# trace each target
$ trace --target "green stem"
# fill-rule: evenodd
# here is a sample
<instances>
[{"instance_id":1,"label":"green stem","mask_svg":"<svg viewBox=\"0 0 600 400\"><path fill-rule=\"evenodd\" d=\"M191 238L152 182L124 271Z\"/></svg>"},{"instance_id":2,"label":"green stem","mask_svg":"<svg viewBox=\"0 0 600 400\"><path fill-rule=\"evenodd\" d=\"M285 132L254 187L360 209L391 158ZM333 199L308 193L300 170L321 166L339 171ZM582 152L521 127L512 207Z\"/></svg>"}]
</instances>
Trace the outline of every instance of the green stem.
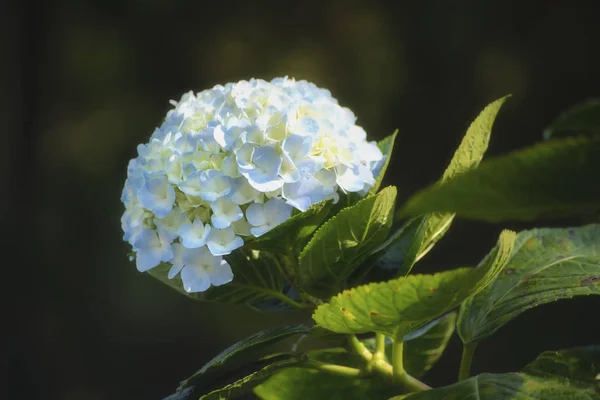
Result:
<instances>
[{"instance_id":1,"label":"green stem","mask_svg":"<svg viewBox=\"0 0 600 400\"><path fill-rule=\"evenodd\" d=\"M395 378L399 378L406 373L403 366L403 342L397 338L393 345L392 354L392 359L393 375Z\"/></svg>"},{"instance_id":2,"label":"green stem","mask_svg":"<svg viewBox=\"0 0 600 400\"><path fill-rule=\"evenodd\" d=\"M398 335L395 339L392 351L392 378L402 386L409 392L424 391L432 388L408 374L405 370L403 364L403 347L402 336Z\"/></svg>"},{"instance_id":3,"label":"green stem","mask_svg":"<svg viewBox=\"0 0 600 400\"><path fill-rule=\"evenodd\" d=\"M373 359L373 355L361 341L354 335L350 335L350 339L349 342L350 346L354 351L354 352L360 356L366 361L370 363Z\"/></svg>"},{"instance_id":4,"label":"green stem","mask_svg":"<svg viewBox=\"0 0 600 400\"><path fill-rule=\"evenodd\" d=\"M362 375L363 373L360 369L322 362L314 360L310 360L300 366L316 369L325 372L340 376L353 377L357 377Z\"/></svg>"},{"instance_id":5,"label":"green stem","mask_svg":"<svg viewBox=\"0 0 600 400\"><path fill-rule=\"evenodd\" d=\"M376 353L375 351L374 357L378 359L385 360L386 355L385 352L385 342L386 338L384 334L377 333L375 337L376 349Z\"/></svg>"},{"instance_id":6,"label":"green stem","mask_svg":"<svg viewBox=\"0 0 600 400\"><path fill-rule=\"evenodd\" d=\"M470 378L470 371L472 362L474 355L474 353L478 343L476 342L472 342L464 345L461 360L458 380L461 381Z\"/></svg>"}]
</instances>

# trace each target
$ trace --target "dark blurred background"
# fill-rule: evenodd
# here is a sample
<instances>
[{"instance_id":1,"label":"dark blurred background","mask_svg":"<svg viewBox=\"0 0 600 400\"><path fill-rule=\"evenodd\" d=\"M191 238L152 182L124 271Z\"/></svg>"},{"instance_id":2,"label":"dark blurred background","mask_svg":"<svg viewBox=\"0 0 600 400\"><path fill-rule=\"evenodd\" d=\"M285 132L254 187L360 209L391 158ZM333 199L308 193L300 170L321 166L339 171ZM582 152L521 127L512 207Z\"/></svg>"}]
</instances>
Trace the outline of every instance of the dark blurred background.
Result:
<instances>
[{"instance_id":1,"label":"dark blurred background","mask_svg":"<svg viewBox=\"0 0 600 400\"><path fill-rule=\"evenodd\" d=\"M469 123L487 103L510 92L514 95L497 120L489 154L496 155L539 141L544 126L566 107L600 93L600 26L595 1L298 1L294 2L115 0L91 1L46 0L3 3L1 14L3 61L0 65L3 132L0 177L5 182L1 201L5 271L12 271L2 281L9 299L5 331L12 335L4 346L8 368L9 399L160 399L173 391L178 383L223 348L250 333L275 324L307 320L307 316L298 313L262 314L240 306L195 303L142 273L127 261L119 220L123 209L119 199L128 160L136 155L136 144L146 141L170 107L168 101L191 89L198 91L218 84L252 77L269 78L286 75L311 81L332 91L341 103L354 111L372 139L380 139L398 127L400 134L386 182L398 185L401 200L439 177ZM542 351L600 342L597 319L600 299L587 298L543 306L515 319L479 347L473 372L517 370ZM415 268L427 272L477 263L493 244L501 228L523 229L533 224L484 224L457 220L449 235ZM454 381L460 353L459 340L455 338L446 354L425 380L434 386Z\"/></svg>"}]
</instances>

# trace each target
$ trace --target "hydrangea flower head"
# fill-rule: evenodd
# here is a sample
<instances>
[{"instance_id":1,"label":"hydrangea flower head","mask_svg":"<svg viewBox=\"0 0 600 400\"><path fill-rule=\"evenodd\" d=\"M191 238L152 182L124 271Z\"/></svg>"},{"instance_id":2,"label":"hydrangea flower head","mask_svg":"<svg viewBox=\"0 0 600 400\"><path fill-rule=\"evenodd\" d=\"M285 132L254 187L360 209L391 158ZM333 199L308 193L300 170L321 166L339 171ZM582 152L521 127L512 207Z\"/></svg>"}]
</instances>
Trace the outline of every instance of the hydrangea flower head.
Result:
<instances>
[{"instance_id":1,"label":"hydrangea flower head","mask_svg":"<svg viewBox=\"0 0 600 400\"><path fill-rule=\"evenodd\" d=\"M200 292L230 282L233 278L232 270L223 256L243 246L245 237L261 236L290 217L293 209L304 211L314 204L329 199L338 200L340 191L365 193L375 182L373 173L382 162L382 153L374 142L367 142L365 130L355 124L356 118L349 109L341 107L329 92L309 82L277 77L270 82L258 79L220 85L196 94L185 93L179 102L172 101L173 109L169 111L162 125L154 131L148 143L138 145L138 157L130 161L122 198L126 209L121 220L125 240L130 243L134 251L138 270L146 271L162 263L170 264L169 279L180 276L187 292Z\"/></svg>"}]
</instances>

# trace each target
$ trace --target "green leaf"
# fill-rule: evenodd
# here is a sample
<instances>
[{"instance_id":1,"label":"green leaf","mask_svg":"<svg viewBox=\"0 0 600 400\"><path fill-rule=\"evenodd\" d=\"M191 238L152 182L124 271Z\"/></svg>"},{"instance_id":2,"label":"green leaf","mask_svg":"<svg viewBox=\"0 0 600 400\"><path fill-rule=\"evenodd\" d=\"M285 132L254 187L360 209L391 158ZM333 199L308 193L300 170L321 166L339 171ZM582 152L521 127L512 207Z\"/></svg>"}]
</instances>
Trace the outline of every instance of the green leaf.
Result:
<instances>
[{"instance_id":1,"label":"green leaf","mask_svg":"<svg viewBox=\"0 0 600 400\"><path fill-rule=\"evenodd\" d=\"M200 400L217 400L234 398L249 392L277 372L297 364L304 361L304 357L292 357L292 358L281 360L268 365L246 376L218 389L212 391L200 397Z\"/></svg>"},{"instance_id":2,"label":"green leaf","mask_svg":"<svg viewBox=\"0 0 600 400\"><path fill-rule=\"evenodd\" d=\"M503 220L530 220L542 218L554 218L581 215L596 215L600 210L600 185L590 184L589 174L600 170L600 138L571 138L548 142L484 162L477 168L440 184L428 188L411 197L400 212L402 216L418 215L429 212L455 212L461 217L495 222Z\"/></svg>"},{"instance_id":3,"label":"green leaf","mask_svg":"<svg viewBox=\"0 0 600 400\"><path fill-rule=\"evenodd\" d=\"M502 106L509 96L505 96L489 104L471 124L443 175L440 182L444 182L467 171L477 168L481 161L488 147L492 128L496 118ZM428 215L428 224L419 253L427 253L440 238L446 233L450 226L454 217L454 213L434 213Z\"/></svg>"},{"instance_id":4,"label":"green leaf","mask_svg":"<svg viewBox=\"0 0 600 400\"><path fill-rule=\"evenodd\" d=\"M255 394L262 399L269 400L281 399L290 400L324 399L337 400L387 399L398 392L397 387L391 385L376 377L366 377L358 378L334 375L329 373L312 369L293 367L279 372L254 390ZM362 361L351 354L342 349L330 349L308 353L308 357L313 360L351 367L362 367Z\"/></svg>"},{"instance_id":5,"label":"green leaf","mask_svg":"<svg viewBox=\"0 0 600 400\"><path fill-rule=\"evenodd\" d=\"M377 262L378 266L385 268L389 266L395 266L398 270L397 276L402 276L408 274L415 262L422 258L448 230L454 218L454 213L437 213L433 212L422 216L417 219L411 219L392 236L386 244L387 250ZM504 97L489 104L470 125L441 179L442 182L477 167L482 159L488 147L492 128L497 114L508 97Z\"/></svg>"},{"instance_id":6,"label":"green leaf","mask_svg":"<svg viewBox=\"0 0 600 400\"><path fill-rule=\"evenodd\" d=\"M300 287L315 296L327 296L337 292L342 286L345 280L371 253L386 237L392 224L396 192L395 187L387 187L376 195L363 199L355 205L344 209L321 226L300 255L298 268L296 274Z\"/></svg>"},{"instance_id":7,"label":"green leaf","mask_svg":"<svg viewBox=\"0 0 600 400\"><path fill-rule=\"evenodd\" d=\"M223 383L223 377L228 378L242 374L242 380L248 376L262 370L277 361L288 361L294 356L288 355L283 355L275 358L258 360L264 356L263 352L269 346L295 335L306 334L311 330L303 325L290 325L270 328L256 333L236 343L217 355L192 376L181 382L177 390L178 393L189 393L189 388L193 388L194 394L208 393L221 387L227 386L233 382ZM263 376L261 372L258 376ZM234 381L238 380L237 376Z\"/></svg>"},{"instance_id":8,"label":"green leaf","mask_svg":"<svg viewBox=\"0 0 600 400\"><path fill-rule=\"evenodd\" d=\"M564 377L573 380L600 385L599 375L600 373L600 345L594 345L556 351L548 351L543 353L535 360L524 368L524 372L536 375L542 375L547 374Z\"/></svg>"},{"instance_id":9,"label":"green leaf","mask_svg":"<svg viewBox=\"0 0 600 400\"><path fill-rule=\"evenodd\" d=\"M557 300L576 296L600 294L600 225L588 225L580 228L545 228L520 232L517 236L513 253L501 274L490 285L462 304L458 327L459 333L464 343L477 342L491 335L503 325L530 308Z\"/></svg>"},{"instance_id":10,"label":"green leaf","mask_svg":"<svg viewBox=\"0 0 600 400\"><path fill-rule=\"evenodd\" d=\"M445 349L455 329L456 313L453 312L445 315L437 320L432 324L427 326L421 334L414 338L404 338L404 348L403 361L404 367L410 375L416 378L420 378L438 361ZM391 360L393 343L389 338L386 342L386 356ZM375 351L375 339L371 338L363 341L369 350Z\"/></svg>"},{"instance_id":11,"label":"green leaf","mask_svg":"<svg viewBox=\"0 0 600 400\"><path fill-rule=\"evenodd\" d=\"M544 132L544 139L565 137L568 136L587 135L591 136L600 134L600 99L591 99L586 102L576 105L560 115Z\"/></svg>"},{"instance_id":12,"label":"green leaf","mask_svg":"<svg viewBox=\"0 0 600 400\"><path fill-rule=\"evenodd\" d=\"M379 189L381 185L386 171L389 165L396 137L398 133L397 129L393 134L383 139L377 143L378 148L380 149L383 155L384 159L383 163L378 171L373 171L375 176L375 182L369 191L369 194L376 194Z\"/></svg>"},{"instance_id":13,"label":"green leaf","mask_svg":"<svg viewBox=\"0 0 600 400\"><path fill-rule=\"evenodd\" d=\"M523 373L491 374L486 373L468 379L449 386L431 390L395 397L389 400L516 400L540 399L549 400L591 400L598 399L599 392L591 385L572 382L565 378L557 377L538 377Z\"/></svg>"},{"instance_id":14,"label":"green leaf","mask_svg":"<svg viewBox=\"0 0 600 400\"><path fill-rule=\"evenodd\" d=\"M391 272L395 276L407 276L418 259L425 234L429 224L429 215L410 219L407 221L397 230L377 249L375 265L380 269Z\"/></svg>"},{"instance_id":15,"label":"green leaf","mask_svg":"<svg viewBox=\"0 0 600 400\"><path fill-rule=\"evenodd\" d=\"M314 320L322 327L338 333L354 333L377 332L393 337L405 334L422 326L428 322L453 309L469 297L480 291L494 279L504 266L510 255L516 233L509 231L503 231L496 246L476 268L462 268L430 275L411 275L386 282L368 284L344 291L316 309L313 315Z\"/></svg>"},{"instance_id":16,"label":"green leaf","mask_svg":"<svg viewBox=\"0 0 600 400\"><path fill-rule=\"evenodd\" d=\"M247 247L254 249L268 251L286 255L293 254L293 250L303 248L310 237L314 232L326 219L332 207L332 201L324 201L314 205L304 212L298 213L258 238L249 242Z\"/></svg>"},{"instance_id":17,"label":"green leaf","mask_svg":"<svg viewBox=\"0 0 600 400\"><path fill-rule=\"evenodd\" d=\"M483 374L446 387L395 397L389 400L481 400L512 399L516 400L535 399L560 400L566 399L579 400L589 400L598 399L600 395L600 381L597 376L600 371L600 346L589 346L579 348L543 353L520 373L494 374Z\"/></svg>"},{"instance_id":18,"label":"green leaf","mask_svg":"<svg viewBox=\"0 0 600 400\"><path fill-rule=\"evenodd\" d=\"M196 300L232 303L244 303L259 308L269 300L276 299L281 307L294 302L283 293L288 286L283 273L279 270L276 260L264 253L243 248L225 256L232 269L234 276L233 282L217 287L213 286L204 292L196 293L188 293L184 289L179 275L173 279L168 279L167 275L170 268L169 264L162 264L148 271L150 275L154 277L183 294Z\"/></svg>"}]
</instances>

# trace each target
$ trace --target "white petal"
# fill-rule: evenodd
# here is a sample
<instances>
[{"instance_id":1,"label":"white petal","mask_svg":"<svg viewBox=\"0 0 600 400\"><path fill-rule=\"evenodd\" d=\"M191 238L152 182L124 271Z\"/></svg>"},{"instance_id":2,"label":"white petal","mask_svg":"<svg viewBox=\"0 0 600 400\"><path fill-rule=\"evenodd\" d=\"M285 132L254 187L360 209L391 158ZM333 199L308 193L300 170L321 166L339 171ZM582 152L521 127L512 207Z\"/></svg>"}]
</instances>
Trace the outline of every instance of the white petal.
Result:
<instances>
[{"instance_id":1,"label":"white petal","mask_svg":"<svg viewBox=\"0 0 600 400\"><path fill-rule=\"evenodd\" d=\"M255 237L259 237L264 234L270 230L270 226L268 225L261 225L263 226L253 227L250 230L250 231Z\"/></svg>"},{"instance_id":2,"label":"white petal","mask_svg":"<svg viewBox=\"0 0 600 400\"><path fill-rule=\"evenodd\" d=\"M211 283L215 286L219 286L231 282L233 279L233 273L229 264L223 259L220 264L216 269L211 275Z\"/></svg>"},{"instance_id":3,"label":"white petal","mask_svg":"<svg viewBox=\"0 0 600 400\"><path fill-rule=\"evenodd\" d=\"M279 198L274 198L267 201L264 205L264 213L267 217L269 224L271 228L282 223L290 217L292 209L286 202Z\"/></svg>"},{"instance_id":4,"label":"white petal","mask_svg":"<svg viewBox=\"0 0 600 400\"><path fill-rule=\"evenodd\" d=\"M207 245L211 253L216 256L229 254L236 249L243 246L244 242L239 236L236 236L233 227L222 229L212 229L207 241Z\"/></svg>"},{"instance_id":5,"label":"white petal","mask_svg":"<svg viewBox=\"0 0 600 400\"><path fill-rule=\"evenodd\" d=\"M249 223L254 226L258 226L267 225L267 218L263 209L263 205L254 203L249 206L246 210L246 217Z\"/></svg>"},{"instance_id":6,"label":"white petal","mask_svg":"<svg viewBox=\"0 0 600 400\"><path fill-rule=\"evenodd\" d=\"M181 272L181 276L183 284L184 289L189 293L201 292L205 291L209 288L211 284L211 280L209 276L203 268L195 266L190 265L186 265Z\"/></svg>"},{"instance_id":7,"label":"white petal","mask_svg":"<svg viewBox=\"0 0 600 400\"><path fill-rule=\"evenodd\" d=\"M223 197L210 204L213 211L211 219L213 226L220 229L229 227L231 223L242 218L243 217L243 213L239 206L226 197Z\"/></svg>"},{"instance_id":8,"label":"white petal","mask_svg":"<svg viewBox=\"0 0 600 400\"><path fill-rule=\"evenodd\" d=\"M348 192L356 192L362 190L364 186L364 182L360 175L359 167L351 168L341 166L339 169L338 176L336 182L342 189Z\"/></svg>"},{"instance_id":9,"label":"white petal","mask_svg":"<svg viewBox=\"0 0 600 400\"><path fill-rule=\"evenodd\" d=\"M262 203L263 199L263 193L255 189L250 185L246 179L241 179L240 183L237 187L236 191L231 194L230 198L233 203L240 205L245 204L251 202Z\"/></svg>"},{"instance_id":10,"label":"white petal","mask_svg":"<svg viewBox=\"0 0 600 400\"><path fill-rule=\"evenodd\" d=\"M252 160L253 154L255 150L255 145L248 143L246 143L234 150L234 152L238 166L242 171L245 170L253 169L254 165L252 164Z\"/></svg>"},{"instance_id":11,"label":"white petal","mask_svg":"<svg viewBox=\"0 0 600 400\"><path fill-rule=\"evenodd\" d=\"M138 250L136 253L136 266L139 272L144 272L157 266L161 261L161 256L159 252L149 249L151 250Z\"/></svg>"},{"instance_id":12,"label":"white petal","mask_svg":"<svg viewBox=\"0 0 600 400\"><path fill-rule=\"evenodd\" d=\"M199 248L205 245L208 236L211 230L211 226L208 224L204 225L201 220L197 217L192 224L188 223L181 226L179 233L183 245L187 248Z\"/></svg>"},{"instance_id":13,"label":"white petal","mask_svg":"<svg viewBox=\"0 0 600 400\"><path fill-rule=\"evenodd\" d=\"M172 279L182 270L183 266L182 264L176 265L175 263L170 269L168 273L168 279Z\"/></svg>"},{"instance_id":14,"label":"white petal","mask_svg":"<svg viewBox=\"0 0 600 400\"><path fill-rule=\"evenodd\" d=\"M160 218L166 217L170 212L173 206L175 199L175 193L173 188L164 175L159 177L150 177L146 178L144 184L138 192L138 197L143 206L154 213Z\"/></svg>"}]
</instances>

